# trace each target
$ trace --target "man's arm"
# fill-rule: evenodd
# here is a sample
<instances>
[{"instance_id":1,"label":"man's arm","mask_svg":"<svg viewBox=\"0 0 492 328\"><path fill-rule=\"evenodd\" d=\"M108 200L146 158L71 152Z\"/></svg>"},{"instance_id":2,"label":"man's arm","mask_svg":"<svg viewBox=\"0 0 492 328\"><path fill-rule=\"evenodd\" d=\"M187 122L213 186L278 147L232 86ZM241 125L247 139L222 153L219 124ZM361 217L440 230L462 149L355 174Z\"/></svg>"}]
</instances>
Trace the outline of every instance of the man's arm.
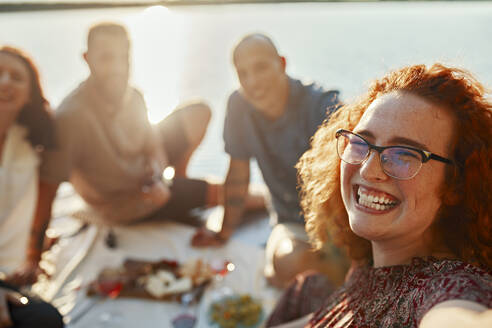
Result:
<instances>
[{"instance_id":1,"label":"man's arm","mask_svg":"<svg viewBox=\"0 0 492 328\"><path fill-rule=\"evenodd\" d=\"M250 171L249 160L240 160L231 158L228 172L224 186L224 214L221 231L219 233L219 239L228 240L236 228L239 224L244 211L245 204L248 194Z\"/></svg>"},{"instance_id":2,"label":"man's arm","mask_svg":"<svg viewBox=\"0 0 492 328\"><path fill-rule=\"evenodd\" d=\"M224 185L224 215L221 229L218 233L203 229L199 230L192 238L192 245L197 247L214 246L218 246L224 244L231 236L239 224L244 211L249 185L250 171L249 160L242 160L231 158L228 171Z\"/></svg>"},{"instance_id":3,"label":"man's arm","mask_svg":"<svg viewBox=\"0 0 492 328\"><path fill-rule=\"evenodd\" d=\"M147 163L147 167L141 182L142 198L148 201L153 202L158 205L162 206L167 203L171 195L169 188L162 182L162 175L163 171L169 163L165 151L164 147L157 134L156 128L152 127L150 133L146 151Z\"/></svg>"},{"instance_id":4,"label":"man's arm","mask_svg":"<svg viewBox=\"0 0 492 328\"><path fill-rule=\"evenodd\" d=\"M149 132L149 140L147 148L148 155L149 159L156 162L154 168L155 169L162 171L169 163L164 147L163 143L160 139L157 129L153 126L151 126L151 130Z\"/></svg>"},{"instance_id":5,"label":"man's arm","mask_svg":"<svg viewBox=\"0 0 492 328\"><path fill-rule=\"evenodd\" d=\"M25 261L21 268L8 277L7 281L17 286L31 284L35 282L40 271L39 267L39 263L43 249L45 233L51 218L51 212L52 206L59 184L56 184L40 181L39 186L37 204L31 229Z\"/></svg>"}]
</instances>

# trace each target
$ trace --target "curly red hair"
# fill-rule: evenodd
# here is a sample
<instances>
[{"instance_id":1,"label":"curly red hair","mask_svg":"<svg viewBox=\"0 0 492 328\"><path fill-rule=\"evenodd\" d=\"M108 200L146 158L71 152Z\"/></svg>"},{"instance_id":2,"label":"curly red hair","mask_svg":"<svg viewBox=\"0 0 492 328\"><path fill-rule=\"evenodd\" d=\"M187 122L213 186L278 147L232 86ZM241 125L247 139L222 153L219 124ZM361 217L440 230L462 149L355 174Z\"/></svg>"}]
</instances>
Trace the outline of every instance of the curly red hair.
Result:
<instances>
[{"instance_id":1,"label":"curly red hair","mask_svg":"<svg viewBox=\"0 0 492 328\"><path fill-rule=\"evenodd\" d=\"M370 242L354 234L349 227L348 216L342 202L340 188L340 162L336 150L335 131L341 128L352 130L358 123L368 106L379 96L396 91L408 92L442 106L450 111L456 119L456 123L452 144L452 158L455 164L447 166L445 182L441 189L441 205L434 222L435 246L445 246L461 259L492 269L492 224L491 220L492 204L492 176L491 172L492 154L492 103L486 99L487 91L468 71L439 64L428 67L421 65L406 67L388 74L383 78L372 83L367 93L357 101L342 108L320 127L312 140L311 149L304 154L297 165L301 192L301 203L306 220L306 229L316 247L320 248L329 237L337 244L346 248L350 257L355 260L368 260L372 258Z\"/></svg>"}]
</instances>

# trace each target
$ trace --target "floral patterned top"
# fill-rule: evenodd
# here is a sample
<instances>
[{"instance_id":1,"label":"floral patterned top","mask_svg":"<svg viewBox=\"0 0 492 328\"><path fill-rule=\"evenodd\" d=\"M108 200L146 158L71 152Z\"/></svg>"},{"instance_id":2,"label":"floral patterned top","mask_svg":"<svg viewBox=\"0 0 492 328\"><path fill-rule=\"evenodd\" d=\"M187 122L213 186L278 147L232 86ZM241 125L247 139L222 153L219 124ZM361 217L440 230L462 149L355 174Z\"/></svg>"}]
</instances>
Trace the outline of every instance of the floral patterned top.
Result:
<instances>
[{"instance_id":1,"label":"floral patterned top","mask_svg":"<svg viewBox=\"0 0 492 328\"><path fill-rule=\"evenodd\" d=\"M458 260L429 258L413 258L411 265L402 265L374 268L370 265L361 266L354 269L343 286L333 293L325 302L323 307L315 313L307 327L417 327L426 312L437 304L447 300L458 299L472 301L492 308L492 274L484 270Z\"/></svg>"}]
</instances>

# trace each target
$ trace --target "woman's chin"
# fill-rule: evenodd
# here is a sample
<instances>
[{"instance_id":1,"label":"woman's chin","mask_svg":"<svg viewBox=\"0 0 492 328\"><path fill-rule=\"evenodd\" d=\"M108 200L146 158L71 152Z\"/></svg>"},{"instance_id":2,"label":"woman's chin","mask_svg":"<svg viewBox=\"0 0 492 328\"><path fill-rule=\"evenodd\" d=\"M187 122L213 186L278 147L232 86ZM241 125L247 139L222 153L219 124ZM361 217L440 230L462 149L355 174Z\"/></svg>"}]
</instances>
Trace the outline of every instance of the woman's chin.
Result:
<instances>
[{"instance_id":1,"label":"woman's chin","mask_svg":"<svg viewBox=\"0 0 492 328\"><path fill-rule=\"evenodd\" d=\"M374 215L357 213L356 215L351 215L349 212L349 224L352 231L358 236L365 239L370 240L376 240L380 238L391 224L391 222L387 220L387 218L379 215L375 216Z\"/></svg>"}]
</instances>

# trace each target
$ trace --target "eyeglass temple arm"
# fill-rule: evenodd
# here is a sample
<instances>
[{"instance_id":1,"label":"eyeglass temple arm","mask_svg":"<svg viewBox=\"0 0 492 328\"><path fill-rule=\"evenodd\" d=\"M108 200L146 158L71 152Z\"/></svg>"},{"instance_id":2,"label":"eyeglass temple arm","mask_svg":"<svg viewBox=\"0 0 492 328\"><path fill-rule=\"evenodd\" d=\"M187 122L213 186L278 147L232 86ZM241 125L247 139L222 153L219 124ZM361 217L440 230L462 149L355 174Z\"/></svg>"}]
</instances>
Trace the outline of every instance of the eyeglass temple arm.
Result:
<instances>
[{"instance_id":1,"label":"eyeglass temple arm","mask_svg":"<svg viewBox=\"0 0 492 328\"><path fill-rule=\"evenodd\" d=\"M429 161L431 159L439 161L445 163L449 164L453 164L453 161L450 160L435 154L431 153L427 151L423 151L423 152L425 155L425 162Z\"/></svg>"}]
</instances>

